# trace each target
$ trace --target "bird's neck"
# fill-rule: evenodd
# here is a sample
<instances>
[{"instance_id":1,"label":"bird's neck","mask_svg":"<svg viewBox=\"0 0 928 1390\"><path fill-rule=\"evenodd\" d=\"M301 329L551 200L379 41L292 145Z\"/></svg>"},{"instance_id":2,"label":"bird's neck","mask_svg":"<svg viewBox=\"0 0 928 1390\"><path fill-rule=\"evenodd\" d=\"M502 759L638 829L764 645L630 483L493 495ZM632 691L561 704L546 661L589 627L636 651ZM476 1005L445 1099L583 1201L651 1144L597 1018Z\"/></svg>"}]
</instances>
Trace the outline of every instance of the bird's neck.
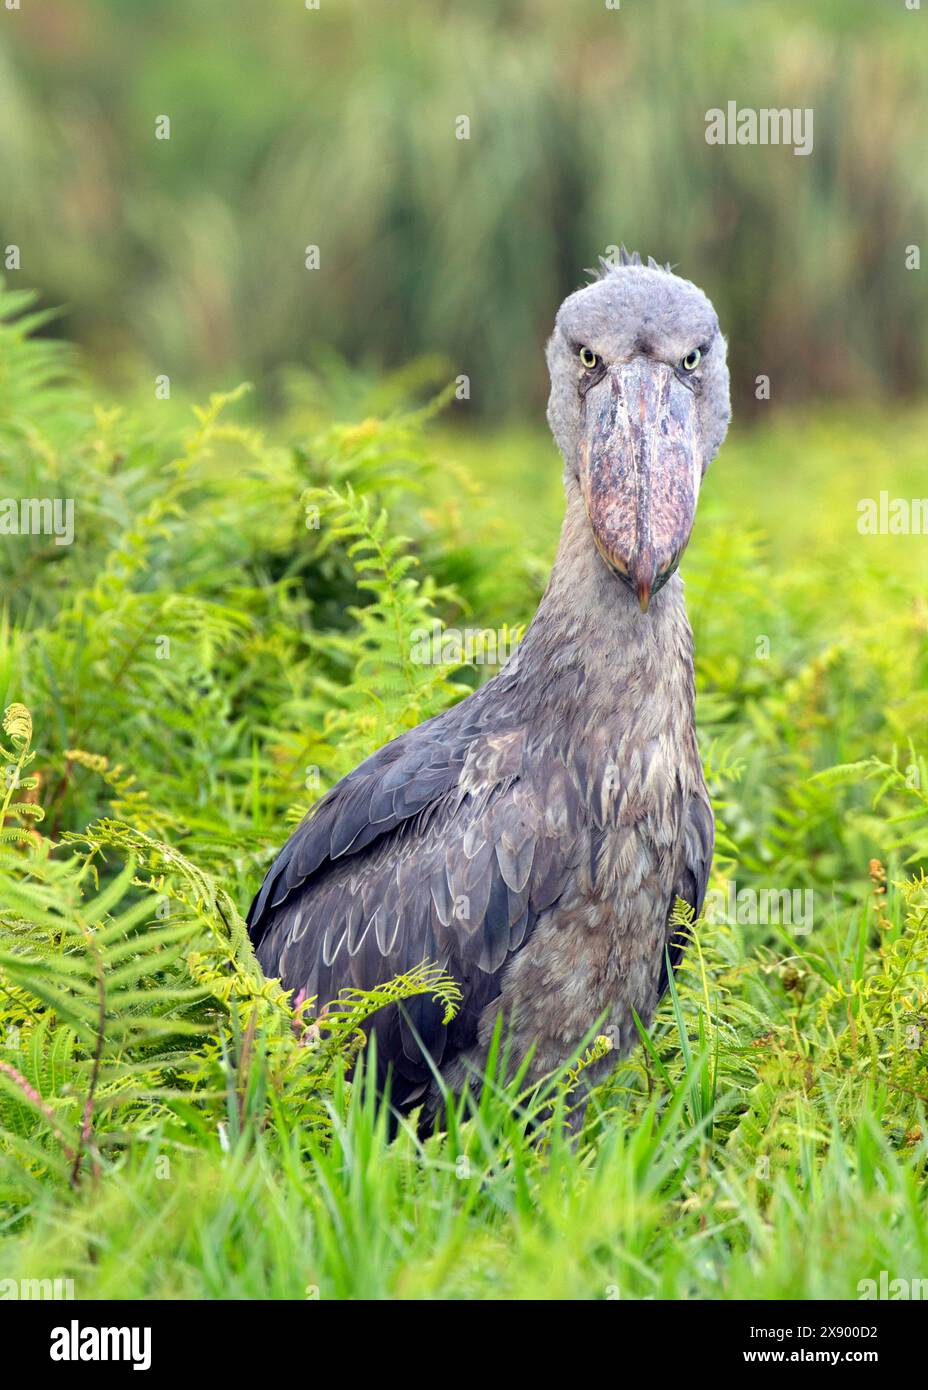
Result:
<instances>
[{"instance_id":1,"label":"bird's neck","mask_svg":"<svg viewBox=\"0 0 928 1390\"><path fill-rule=\"evenodd\" d=\"M570 479L567 490L567 508L556 559L547 588L532 623L518 651L515 674L530 718L532 699L538 699L537 717L544 711L545 723L562 718L566 729L600 728L617 722L627 734L632 726L645 738L656 737L671 728L692 729L694 692L692 636L684 604L682 580L675 574L652 599L647 612L642 613L633 594L610 572L597 552L579 488Z\"/></svg>"}]
</instances>

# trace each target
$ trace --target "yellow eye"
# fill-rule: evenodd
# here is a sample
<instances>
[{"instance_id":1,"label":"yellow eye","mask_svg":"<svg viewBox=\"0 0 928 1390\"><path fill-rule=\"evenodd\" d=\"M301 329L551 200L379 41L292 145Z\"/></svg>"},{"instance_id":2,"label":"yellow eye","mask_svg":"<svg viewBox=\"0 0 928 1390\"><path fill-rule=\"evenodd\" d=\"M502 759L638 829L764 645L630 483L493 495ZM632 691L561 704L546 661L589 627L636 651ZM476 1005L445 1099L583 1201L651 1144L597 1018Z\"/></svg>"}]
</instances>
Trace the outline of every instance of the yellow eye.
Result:
<instances>
[{"instance_id":1,"label":"yellow eye","mask_svg":"<svg viewBox=\"0 0 928 1390\"><path fill-rule=\"evenodd\" d=\"M687 372L691 372L695 370L701 359L701 351L697 348L695 348L683 358L681 364L682 369Z\"/></svg>"},{"instance_id":2,"label":"yellow eye","mask_svg":"<svg viewBox=\"0 0 928 1390\"><path fill-rule=\"evenodd\" d=\"M592 370L598 365L600 358L589 348L584 346L579 349L579 358L583 367L587 370Z\"/></svg>"}]
</instances>

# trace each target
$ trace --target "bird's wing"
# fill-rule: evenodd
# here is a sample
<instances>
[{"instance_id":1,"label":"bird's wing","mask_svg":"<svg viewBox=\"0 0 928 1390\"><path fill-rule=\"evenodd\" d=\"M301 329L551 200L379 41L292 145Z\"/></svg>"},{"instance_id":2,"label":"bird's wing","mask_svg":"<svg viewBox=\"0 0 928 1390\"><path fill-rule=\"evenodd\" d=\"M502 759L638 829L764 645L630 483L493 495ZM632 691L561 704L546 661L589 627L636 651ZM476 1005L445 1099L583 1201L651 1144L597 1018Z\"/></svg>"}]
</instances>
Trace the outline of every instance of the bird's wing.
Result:
<instances>
[{"instance_id":1,"label":"bird's wing","mask_svg":"<svg viewBox=\"0 0 928 1390\"><path fill-rule=\"evenodd\" d=\"M699 792L689 797L684 808L682 827L684 842L683 862L668 911L668 919L678 897L692 907L695 921L701 912L705 896L714 848L714 817L708 795L703 787ZM682 958L688 939L686 933L671 931L668 923L668 936L665 944L674 974ZM658 988L658 999L662 998L669 984L666 955L662 962Z\"/></svg>"},{"instance_id":2,"label":"bird's wing","mask_svg":"<svg viewBox=\"0 0 928 1390\"><path fill-rule=\"evenodd\" d=\"M539 914L560 896L576 854L579 801L575 785L557 759L532 760L524 728L489 733L438 718L387 745L326 794L295 832L269 872L248 916L250 933L265 972L325 1004L347 985L368 990L427 960L440 963L460 983L464 996L456 1019L445 1029L438 1006L424 996L387 1010L376 1021L379 1067L393 1066L393 1101L400 1106L412 1104L431 1075L416 1033L437 1065L446 1047L457 1052L474 1042L480 1013L500 993L500 975L507 958L526 941Z\"/></svg>"}]
</instances>

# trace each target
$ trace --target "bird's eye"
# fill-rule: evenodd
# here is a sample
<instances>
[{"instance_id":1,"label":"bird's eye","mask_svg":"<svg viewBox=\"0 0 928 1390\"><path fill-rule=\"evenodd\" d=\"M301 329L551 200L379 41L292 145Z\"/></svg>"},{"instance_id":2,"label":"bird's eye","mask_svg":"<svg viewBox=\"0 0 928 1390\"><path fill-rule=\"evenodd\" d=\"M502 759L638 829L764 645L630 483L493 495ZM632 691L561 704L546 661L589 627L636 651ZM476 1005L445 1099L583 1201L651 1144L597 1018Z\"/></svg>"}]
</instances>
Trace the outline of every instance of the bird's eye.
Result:
<instances>
[{"instance_id":1,"label":"bird's eye","mask_svg":"<svg viewBox=\"0 0 928 1390\"><path fill-rule=\"evenodd\" d=\"M694 348L682 359L681 364L682 369L687 372L691 372L695 370L701 360L702 355L699 348Z\"/></svg>"},{"instance_id":2,"label":"bird's eye","mask_svg":"<svg viewBox=\"0 0 928 1390\"><path fill-rule=\"evenodd\" d=\"M584 346L579 349L579 358L584 368L589 371L594 369L599 363L600 359L590 348Z\"/></svg>"}]
</instances>

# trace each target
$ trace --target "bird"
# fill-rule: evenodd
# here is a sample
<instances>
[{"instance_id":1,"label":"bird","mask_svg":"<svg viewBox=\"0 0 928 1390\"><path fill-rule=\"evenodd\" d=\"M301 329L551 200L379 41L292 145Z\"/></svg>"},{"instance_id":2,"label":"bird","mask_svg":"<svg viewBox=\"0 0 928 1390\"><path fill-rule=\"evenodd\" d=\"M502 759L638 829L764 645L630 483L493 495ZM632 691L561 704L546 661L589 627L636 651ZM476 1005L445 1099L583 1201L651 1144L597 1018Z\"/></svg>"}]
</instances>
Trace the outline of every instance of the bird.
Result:
<instances>
[{"instance_id":1,"label":"bird","mask_svg":"<svg viewBox=\"0 0 928 1390\"><path fill-rule=\"evenodd\" d=\"M637 1041L636 1016L647 1027L687 944L676 899L700 914L713 856L714 821L696 740L694 649L678 567L692 530L703 477L725 438L730 417L727 345L711 302L693 283L623 247L560 305L545 353L551 381L546 418L563 459L566 506L556 558L537 611L516 651L497 673L463 700L382 746L317 801L271 865L247 915L250 936L264 973L324 1011L351 990L371 990L426 961L440 966L461 991L457 1011L446 1023L441 1002L425 994L382 1007L366 1027L376 1038L376 1076L397 1121L418 1111L419 1133L441 1124L446 1095L479 1088L497 1026L527 1087L557 1072L598 1026L613 1046L582 1073L584 1096Z\"/></svg>"}]
</instances>

